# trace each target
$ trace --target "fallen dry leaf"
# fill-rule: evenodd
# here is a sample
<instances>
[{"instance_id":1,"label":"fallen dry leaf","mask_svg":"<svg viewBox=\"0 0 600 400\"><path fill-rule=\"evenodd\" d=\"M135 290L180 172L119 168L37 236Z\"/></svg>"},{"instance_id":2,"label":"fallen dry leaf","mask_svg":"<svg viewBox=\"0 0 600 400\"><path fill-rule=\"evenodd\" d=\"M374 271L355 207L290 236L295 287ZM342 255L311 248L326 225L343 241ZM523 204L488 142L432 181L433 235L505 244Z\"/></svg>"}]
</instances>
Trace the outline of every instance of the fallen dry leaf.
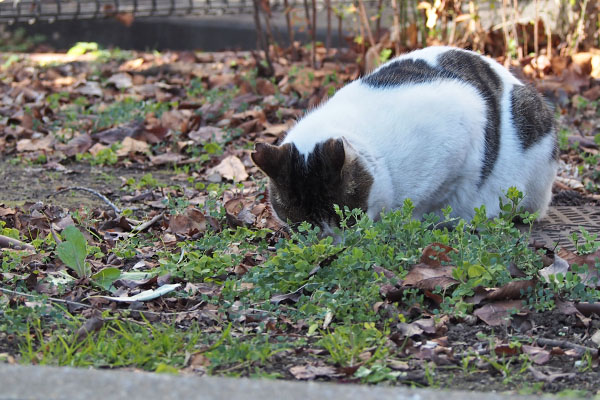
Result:
<instances>
[{"instance_id":1,"label":"fallen dry leaf","mask_svg":"<svg viewBox=\"0 0 600 400\"><path fill-rule=\"evenodd\" d=\"M409 272L406 276L403 282L402 286L414 286L429 290L434 290L436 285L443 288L447 288L459 282L452 277L453 266L445 266L431 267L425 264L416 264Z\"/></svg>"},{"instance_id":2,"label":"fallen dry leaf","mask_svg":"<svg viewBox=\"0 0 600 400\"><path fill-rule=\"evenodd\" d=\"M149 156L150 162L154 165L177 164L184 160L186 157L180 154L167 152L167 153L160 154L155 156Z\"/></svg>"},{"instance_id":3,"label":"fallen dry leaf","mask_svg":"<svg viewBox=\"0 0 600 400\"><path fill-rule=\"evenodd\" d=\"M222 143L226 133L224 130L218 127L210 126L204 126L188 133L188 137L197 143L203 143L213 141L218 143Z\"/></svg>"},{"instance_id":4,"label":"fallen dry leaf","mask_svg":"<svg viewBox=\"0 0 600 400\"><path fill-rule=\"evenodd\" d=\"M518 299L523 297L527 295L527 291L529 288L533 289L536 283L535 280L520 280L518 281L512 281L505 285L499 288L494 289L486 295L486 299L491 301L504 300Z\"/></svg>"},{"instance_id":5,"label":"fallen dry leaf","mask_svg":"<svg viewBox=\"0 0 600 400\"><path fill-rule=\"evenodd\" d=\"M76 336L77 340L82 340L86 338L89 334L100 330L104 324L104 320L98 315L95 315L86 320L84 324L76 331Z\"/></svg>"},{"instance_id":6,"label":"fallen dry leaf","mask_svg":"<svg viewBox=\"0 0 600 400\"><path fill-rule=\"evenodd\" d=\"M122 142L120 148L116 152L117 156L121 157L129 155L131 153L147 153L150 151L150 147L148 143L128 137L126 137Z\"/></svg>"},{"instance_id":7,"label":"fallen dry leaf","mask_svg":"<svg viewBox=\"0 0 600 400\"><path fill-rule=\"evenodd\" d=\"M600 348L600 330L596 330L596 332L591 336L591 340Z\"/></svg>"},{"instance_id":8,"label":"fallen dry leaf","mask_svg":"<svg viewBox=\"0 0 600 400\"><path fill-rule=\"evenodd\" d=\"M27 152L43 150L50 150L51 147L55 140L52 135L47 135L42 138L38 139L22 139L17 142L17 152Z\"/></svg>"},{"instance_id":9,"label":"fallen dry leaf","mask_svg":"<svg viewBox=\"0 0 600 400\"><path fill-rule=\"evenodd\" d=\"M308 364L308 365L290 367L289 371L296 379L303 380L311 380L317 377L332 377L341 376L337 372L335 368L330 366L316 366Z\"/></svg>"},{"instance_id":10,"label":"fallen dry leaf","mask_svg":"<svg viewBox=\"0 0 600 400\"><path fill-rule=\"evenodd\" d=\"M69 156L73 156L80 153L84 153L89 150L92 145L92 139L90 135L86 133L75 136L65 144L59 144L55 146L57 150L62 151L65 155Z\"/></svg>"},{"instance_id":11,"label":"fallen dry leaf","mask_svg":"<svg viewBox=\"0 0 600 400\"><path fill-rule=\"evenodd\" d=\"M211 365L211 362L209 358L201 352L197 352L190 355L189 360L187 366L190 367L207 367Z\"/></svg>"},{"instance_id":12,"label":"fallen dry leaf","mask_svg":"<svg viewBox=\"0 0 600 400\"><path fill-rule=\"evenodd\" d=\"M456 250L446 245L439 243L430 243L423 251L420 261L422 263L432 267L440 267L442 262L451 262L450 257L447 255L451 252L456 252Z\"/></svg>"},{"instance_id":13,"label":"fallen dry leaf","mask_svg":"<svg viewBox=\"0 0 600 400\"><path fill-rule=\"evenodd\" d=\"M101 151L108 148L109 147L100 143L97 143L92 146L92 147L88 149L88 151L91 155L95 156Z\"/></svg>"},{"instance_id":14,"label":"fallen dry leaf","mask_svg":"<svg viewBox=\"0 0 600 400\"><path fill-rule=\"evenodd\" d=\"M230 155L224 159L216 166L210 169L207 173L209 175L213 174L217 174L223 178L229 180L233 180L234 182L243 181L247 179L249 175L247 173L244 165L240 159L236 156Z\"/></svg>"},{"instance_id":15,"label":"fallen dry leaf","mask_svg":"<svg viewBox=\"0 0 600 400\"><path fill-rule=\"evenodd\" d=\"M92 134L92 138L99 141L101 143L106 145L110 145L116 142L123 141L127 137L131 137L136 138L136 136L144 131L144 127L142 123L141 123L135 121L130 123L107 129L102 131L96 132Z\"/></svg>"},{"instance_id":16,"label":"fallen dry leaf","mask_svg":"<svg viewBox=\"0 0 600 400\"><path fill-rule=\"evenodd\" d=\"M529 355L531 360L536 364L540 365L545 364L550 360L551 352L545 349L535 346L525 345L521 346L523 353L524 353Z\"/></svg>"},{"instance_id":17,"label":"fallen dry leaf","mask_svg":"<svg viewBox=\"0 0 600 400\"><path fill-rule=\"evenodd\" d=\"M498 355L511 356L517 355L521 353L520 348L517 346L511 346L510 344L504 343L500 343L502 344L498 344L493 347L493 352Z\"/></svg>"},{"instance_id":18,"label":"fallen dry leaf","mask_svg":"<svg viewBox=\"0 0 600 400\"><path fill-rule=\"evenodd\" d=\"M99 83L94 81L88 81L75 88L75 92L85 96L90 96L103 97L103 93L102 88L101 88Z\"/></svg>"},{"instance_id":19,"label":"fallen dry leaf","mask_svg":"<svg viewBox=\"0 0 600 400\"><path fill-rule=\"evenodd\" d=\"M169 231L172 233L188 236L192 236L199 233L205 232L207 227L206 219L204 215L200 210L193 208L188 208L185 212L185 214L181 214L171 215L169 219Z\"/></svg>"},{"instance_id":20,"label":"fallen dry leaf","mask_svg":"<svg viewBox=\"0 0 600 400\"><path fill-rule=\"evenodd\" d=\"M479 318L487 324L491 326L501 326L509 323L511 312L521 310L523 306L522 301L518 300L508 300L504 301L500 301L485 305L478 309L473 314Z\"/></svg>"},{"instance_id":21,"label":"fallen dry leaf","mask_svg":"<svg viewBox=\"0 0 600 400\"><path fill-rule=\"evenodd\" d=\"M528 366L528 369L536 380L542 381L550 383L557 379L561 378L565 378L569 379L574 377L577 374L573 373L551 373L547 374L540 371L532 366Z\"/></svg>"},{"instance_id":22,"label":"fallen dry leaf","mask_svg":"<svg viewBox=\"0 0 600 400\"><path fill-rule=\"evenodd\" d=\"M118 89L127 89L133 86L132 77L127 73L123 72L112 75L107 81L107 83L112 84Z\"/></svg>"}]
</instances>

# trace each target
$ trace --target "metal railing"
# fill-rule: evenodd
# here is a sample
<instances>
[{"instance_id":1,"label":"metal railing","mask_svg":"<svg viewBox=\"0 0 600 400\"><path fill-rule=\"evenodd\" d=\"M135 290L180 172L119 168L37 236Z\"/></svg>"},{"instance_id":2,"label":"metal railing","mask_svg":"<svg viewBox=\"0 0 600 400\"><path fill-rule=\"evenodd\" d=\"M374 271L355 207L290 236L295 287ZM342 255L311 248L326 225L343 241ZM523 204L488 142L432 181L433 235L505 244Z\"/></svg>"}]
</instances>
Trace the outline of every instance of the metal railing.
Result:
<instances>
[{"instance_id":1,"label":"metal railing","mask_svg":"<svg viewBox=\"0 0 600 400\"><path fill-rule=\"evenodd\" d=\"M63 0L0 0L0 23L48 21L75 19L94 19L114 16L118 14L127 13L133 14L136 18L141 17L212 15L247 13L252 13L253 7L253 0ZM285 11L284 0L269 0L269 5L272 11ZM302 0L289 0L289 7L302 7ZM332 3L342 3L344 0L332 0ZM319 9L323 9L323 2L318 2Z\"/></svg>"}]
</instances>

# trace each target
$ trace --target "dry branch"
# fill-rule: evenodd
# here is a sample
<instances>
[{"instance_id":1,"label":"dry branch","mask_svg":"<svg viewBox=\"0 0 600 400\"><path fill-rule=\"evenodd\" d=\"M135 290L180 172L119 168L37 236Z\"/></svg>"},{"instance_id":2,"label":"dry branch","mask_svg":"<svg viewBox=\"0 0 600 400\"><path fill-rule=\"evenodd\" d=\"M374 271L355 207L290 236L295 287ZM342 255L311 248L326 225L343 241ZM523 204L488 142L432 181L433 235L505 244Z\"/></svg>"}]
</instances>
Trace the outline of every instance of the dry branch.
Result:
<instances>
[{"instance_id":1,"label":"dry branch","mask_svg":"<svg viewBox=\"0 0 600 400\"><path fill-rule=\"evenodd\" d=\"M264 34L262 29L262 25L260 19L260 9L259 0L253 0L253 13L257 36L257 44L258 48L263 50L267 64L267 68L264 71L264 75L272 76L274 71L270 57L269 52L269 48L267 40ZM260 69L260 64L256 66Z\"/></svg>"},{"instance_id":2,"label":"dry branch","mask_svg":"<svg viewBox=\"0 0 600 400\"><path fill-rule=\"evenodd\" d=\"M8 248L16 250L35 250L35 247L31 245L16 239L7 236L1 235L0 236L0 248L4 249Z\"/></svg>"},{"instance_id":3,"label":"dry branch","mask_svg":"<svg viewBox=\"0 0 600 400\"><path fill-rule=\"evenodd\" d=\"M112 208L117 215L120 215L122 211L113 203L105 196L94 190L89 188L81 187L69 187L58 191L47 196L49 198L68 191L74 190L83 191L90 193L96 196L105 202L108 206Z\"/></svg>"},{"instance_id":4,"label":"dry branch","mask_svg":"<svg viewBox=\"0 0 600 400\"><path fill-rule=\"evenodd\" d=\"M160 213L155 216L150 220L140 224L132 228L132 231L136 232L140 232L145 230L154 224L164 216L164 212L163 212L161 213Z\"/></svg>"},{"instance_id":5,"label":"dry branch","mask_svg":"<svg viewBox=\"0 0 600 400\"><path fill-rule=\"evenodd\" d=\"M359 8L359 12L362 23L363 26L366 32L369 42L370 46L374 46L375 45L375 41L370 27L366 10L363 0L358 0Z\"/></svg>"}]
</instances>

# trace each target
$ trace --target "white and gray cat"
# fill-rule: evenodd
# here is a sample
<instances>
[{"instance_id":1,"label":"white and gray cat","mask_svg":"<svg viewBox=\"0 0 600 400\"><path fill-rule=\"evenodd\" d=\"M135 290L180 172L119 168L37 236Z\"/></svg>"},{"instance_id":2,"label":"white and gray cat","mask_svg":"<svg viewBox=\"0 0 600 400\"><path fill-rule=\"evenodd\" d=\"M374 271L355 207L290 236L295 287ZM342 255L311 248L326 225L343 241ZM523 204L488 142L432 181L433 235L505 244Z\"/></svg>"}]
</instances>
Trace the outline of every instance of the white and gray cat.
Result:
<instances>
[{"instance_id":1,"label":"white and gray cat","mask_svg":"<svg viewBox=\"0 0 600 400\"><path fill-rule=\"evenodd\" d=\"M538 92L522 83L497 62L473 52L449 47L430 47L400 56L386 63L367 75L343 87L327 102L308 113L293 127L279 146L258 143L252 157L254 162L269 178L269 197L274 212L284 222L308 221L326 231L339 222L332 204L363 209L372 219L377 219L382 211L400 208L407 197L413 201L415 219L450 205L454 216L471 219L477 206L485 205L488 217L498 216L499 198L513 185L525 194L523 208L544 215L550 201L552 184L556 174L558 153L553 114Z\"/></svg>"}]
</instances>

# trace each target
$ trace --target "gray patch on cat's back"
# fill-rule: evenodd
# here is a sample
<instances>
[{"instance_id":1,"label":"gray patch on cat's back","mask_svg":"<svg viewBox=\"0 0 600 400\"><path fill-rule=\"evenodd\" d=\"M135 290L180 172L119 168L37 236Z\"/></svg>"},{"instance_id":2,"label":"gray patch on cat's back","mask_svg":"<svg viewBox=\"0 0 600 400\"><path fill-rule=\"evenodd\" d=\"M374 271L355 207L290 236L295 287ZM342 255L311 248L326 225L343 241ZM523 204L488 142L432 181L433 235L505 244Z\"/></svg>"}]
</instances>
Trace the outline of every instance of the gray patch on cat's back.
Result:
<instances>
[{"instance_id":1,"label":"gray patch on cat's back","mask_svg":"<svg viewBox=\"0 0 600 400\"><path fill-rule=\"evenodd\" d=\"M374 88L396 87L401 85L427 83L442 79L457 79L458 77L450 72L436 67L433 67L423 60L419 59L405 59L391 62L363 78L362 82Z\"/></svg>"},{"instance_id":2,"label":"gray patch on cat's back","mask_svg":"<svg viewBox=\"0 0 600 400\"><path fill-rule=\"evenodd\" d=\"M472 53L458 50L450 50L438 56L439 67L452 72L458 76L465 82L475 87L485 101L487 110L486 115L485 140L484 158L479 185L481 186L492 172L498 157L500 147L501 111L501 102L503 91L503 87L501 79L489 63L480 56Z\"/></svg>"},{"instance_id":3,"label":"gray patch on cat's back","mask_svg":"<svg viewBox=\"0 0 600 400\"><path fill-rule=\"evenodd\" d=\"M543 99L536 90L526 85L520 86L517 85L512 88L511 95L511 109L513 118L513 122L522 146L526 150L534 144L538 142L546 136L554 132L554 118L551 110L545 103ZM558 146L555 139L552 155L555 159L558 158Z\"/></svg>"},{"instance_id":4,"label":"gray patch on cat's back","mask_svg":"<svg viewBox=\"0 0 600 400\"><path fill-rule=\"evenodd\" d=\"M422 59L408 59L393 61L363 78L362 82L374 88L396 87L403 85L425 83L440 80L458 80L473 86L484 99L487 109L485 133L485 143L484 156L479 185L481 186L493 170L500 148L501 104L503 88L501 79L489 63L477 54L459 50L449 50L440 54L437 59L438 65L432 66Z\"/></svg>"}]
</instances>

